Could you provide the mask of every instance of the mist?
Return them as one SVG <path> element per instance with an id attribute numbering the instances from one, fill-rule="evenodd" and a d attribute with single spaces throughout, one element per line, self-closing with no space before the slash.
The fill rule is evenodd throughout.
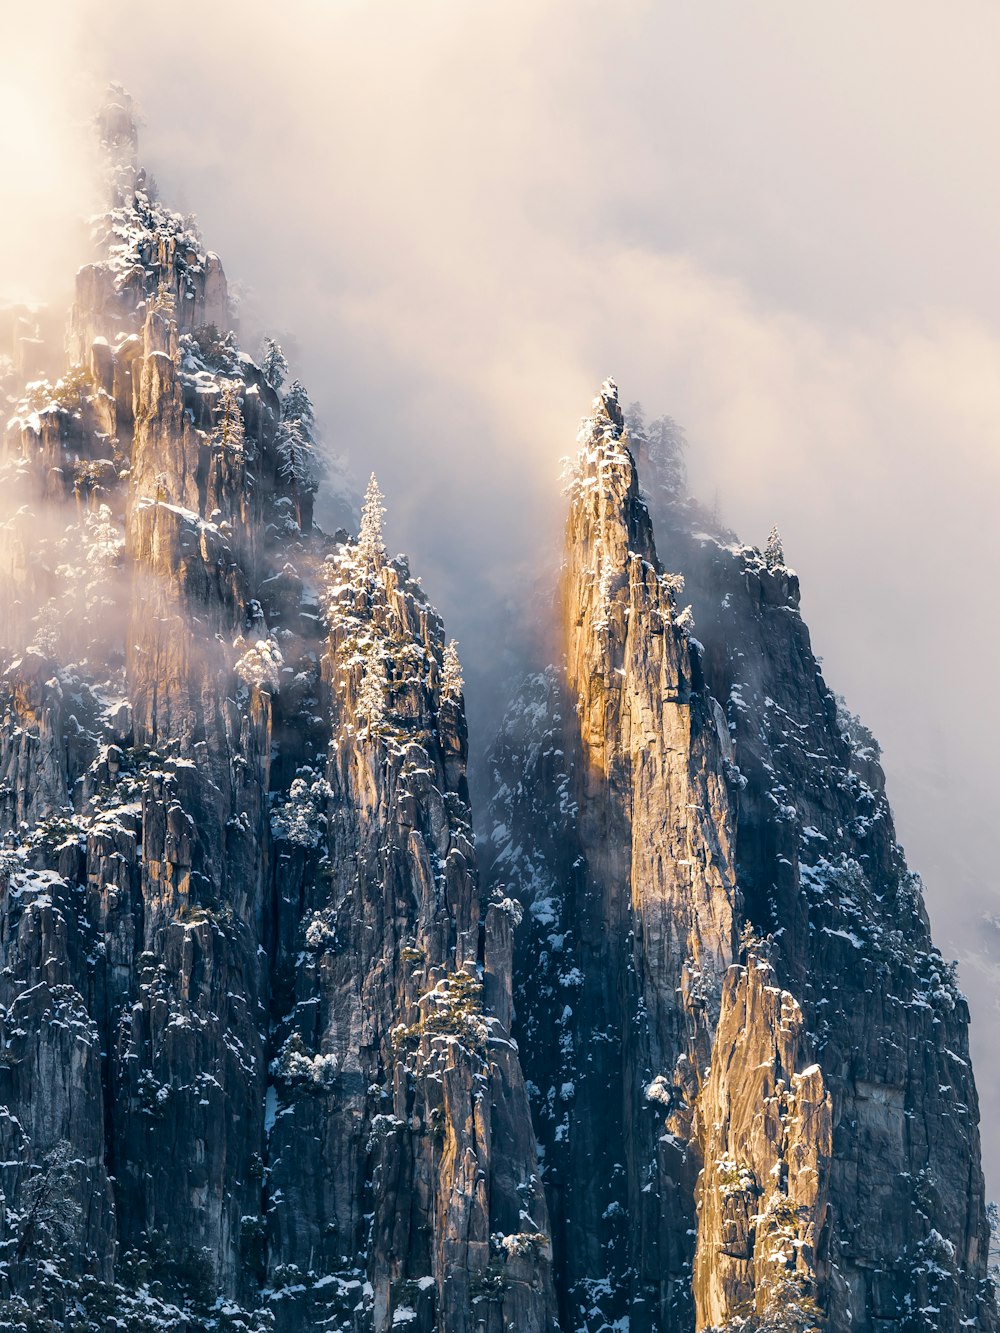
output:
<path id="1" fill-rule="evenodd" d="M 192 212 L 242 297 L 241 327 L 249 351 L 263 330 L 277 336 L 313 396 L 326 444 L 346 453 L 359 480 L 375 468 L 387 497 L 389 545 L 406 551 L 464 651 L 473 728 L 493 715 L 480 689 L 509 605 L 552 574 L 561 518 L 558 469 L 599 381 L 614 374 L 624 397 L 680 420 L 687 432 L 692 489 L 748 541 L 761 543 L 774 522 L 803 581 L 803 609 L 828 680 L 881 739 L 899 836 L 924 882 L 938 946 L 960 957 L 970 999 L 987 1171 L 1000 1191 L 1000 932 L 983 921 L 1000 909 L 994 852 L 993 746 L 999 733 L 996 512 L 1000 496 L 1000 192 L 994 168 L 1000 10 L 982 0 L 946 7 L 923 0 L 816 7 L 771 0 L 666 5 L 633 0 L 526 0 L 473 6 L 457 0 L 300 0 L 284 7 L 220 0 L 210 9 L 180 0 L 167 21 L 140 28 L 134 5 L 110 0 L 4 16 L 11 35 L 0 93 L 7 128 L 0 155 L 7 200 L 0 222 L 0 295 L 55 300 L 87 248 L 80 218 L 95 210 L 88 116 L 108 78 L 126 84 L 145 115 L 140 152 L 170 206 Z"/>

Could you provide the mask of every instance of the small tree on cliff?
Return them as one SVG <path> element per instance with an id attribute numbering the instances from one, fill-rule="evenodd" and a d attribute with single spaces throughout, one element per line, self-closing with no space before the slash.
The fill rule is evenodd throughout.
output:
<path id="1" fill-rule="evenodd" d="M 302 419 L 282 420 L 277 437 L 278 471 L 280 477 L 299 489 L 309 490 L 315 487 L 315 450 L 306 425 Z"/>
<path id="2" fill-rule="evenodd" d="M 295 419 L 303 421 L 311 431 L 315 424 L 315 418 L 314 409 L 309 394 L 301 382 L 297 379 L 292 381 L 283 401 L 282 414 L 284 420 Z"/>
<path id="3" fill-rule="evenodd" d="M 683 428 L 670 416 L 664 415 L 647 423 L 641 402 L 632 402 L 624 413 L 626 426 L 640 469 L 640 478 L 647 462 L 651 470 L 647 484 L 654 483 L 672 500 L 681 500 L 686 493 L 687 477 L 685 454 L 687 443 Z"/>
<path id="4" fill-rule="evenodd" d="M 310 397 L 302 384 L 296 380 L 291 385 L 282 407 L 282 418 L 277 437 L 278 469 L 279 476 L 290 483 L 296 492 L 316 490 L 318 471 L 315 437 L 315 416 Z"/>
<path id="5" fill-rule="evenodd" d="M 386 705 L 387 677 L 385 659 L 381 643 L 375 639 L 364 655 L 357 708 L 359 718 L 365 722 L 366 728 L 365 735 L 371 737 L 373 730 L 380 730 L 385 718 Z"/>
<path id="6" fill-rule="evenodd" d="M 215 442 L 221 446 L 239 450 L 243 449 L 245 442 L 245 428 L 238 395 L 233 384 L 225 381 L 222 385 L 216 423 Z"/>
<path id="7" fill-rule="evenodd" d="M 455 639 L 451 639 L 445 647 L 443 657 L 441 693 L 443 698 L 457 701 L 462 695 L 464 684 L 459 657 L 457 650 L 459 642 Z"/>
<path id="8" fill-rule="evenodd" d="M 785 565 L 785 560 L 782 541 L 777 526 L 773 526 L 766 542 L 764 554 L 767 567 L 772 570 Z"/>
<path id="9" fill-rule="evenodd" d="M 84 526 L 84 540 L 87 564 L 98 573 L 106 571 L 120 563 L 124 546 L 124 540 L 114 519 L 111 508 L 105 504 L 101 504 L 96 512 L 87 515 Z"/>
<path id="10" fill-rule="evenodd" d="M 261 370 L 265 380 L 272 389 L 279 391 L 284 383 L 288 369 L 288 364 L 280 345 L 274 338 L 264 337 L 261 358 Z"/>
<path id="11" fill-rule="evenodd" d="M 21 1217 L 15 1254 L 17 1260 L 22 1261 L 34 1253 L 40 1258 L 50 1256 L 73 1238 L 81 1211 L 77 1197 L 72 1145 L 61 1139 L 44 1157 L 38 1170 L 26 1180 L 20 1189 L 17 1204 Z"/>
<path id="12" fill-rule="evenodd" d="M 370 478 L 363 503 L 357 546 L 358 557 L 371 569 L 378 569 L 385 559 L 386 551 L 383 530 L 383 525 L 385 513 L 384 498 L 373 471 Z"/>

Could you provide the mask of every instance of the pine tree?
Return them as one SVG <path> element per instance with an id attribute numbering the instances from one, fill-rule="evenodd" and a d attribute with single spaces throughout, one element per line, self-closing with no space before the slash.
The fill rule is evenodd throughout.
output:
<path id="1" fill-rule="evenodd" d="M 451 639 L 445 647 L 443 657 L 441 693 L 443 698 L 457 701 L 461 697 L 464 687 L 464 679 L 462 675 L 460 662 L 457 650 L 459 642 L 455 639 Z"/>
<path id="2" fill-rule="evenodd" d="M 238 395 L 233 384 L 225 382 L 222 386 L 217 418 L 215 440 L 217 444 L 237 450 L 242 450 L 245 442 L 245 428 Z"/>
<path id="3" fill-rule="evenodd" d="M 386 549 L 383 532 L 383 522 L 386 510 L 383 504 L 383 498 L 374 471 L 370 477 L 363 504 L 357 547 L 358 555 L 366 565 L 376 569 L 380 567 L 386 557 Z"/>
<path id="4" fill-rule="evenodd" d="M 293 418 L 281 422 L 277 437 L 278 473 L 281 478 L 292 483 L 301 490 L 315 489 L 316 481 L 315 448 L 307 428 L 301 419 Z"/>
<path id="5" fill-rule="evenodd" d="M 683 429 L 672 417 L 665 415 L 647 423 L 641 402 L 632 402 L 624 413 L 629 438 L 639 466 L 641 481 L 645 467 L 649 465 L 650 473 L 647 484 L 655 483 L 672 500 L 683 499 L 687 486 L 687 470 L 684 455 L 687 443 Z"/>
<path id="6" fill-rule="evenodd" d="M 169 319 L 176 318 L 176 294 L 168 285 L 165 279 L 161 277 L 158 283 L 157 290 L 152 302 L 152 309 Z"/>
<path id="7" fill-rule="evenodd" d="M 777 526 L 773 526 L 766 542 L 764 554 L 767 567 L 772 570 L 785 565 L 785 560 L 782 541 Z"/>
<path id="8" fill-rule="evenodd" d="M 276 640 L 269 638 L 257 640 L 245 650 L 235 664 L 236 674 L 249 685 L 268 690 L 272 694 L 277 692 L 280 687 L 283 658 Z M 237 641 L 237 647 L 243 647 L 243 639 Z"/>
<path id="9" fill-rule="evenodd" d="M 111 568 L 119 563 L 124 545 L 124 541 L 114 520 L 111 508 L 105 504 L 101 504 L 97 511 L 87 515 L 84 527 L 84 539 L 87 563 L 99 573 Z"/>
<path id="10" fill-rule="evenodd" d="M 283 419 L 301 419 L 311 431 L 315 424 L 314 409 L 309 394 L 301 382 L 297 379 L 292 381 L 283 402 Z"/>
<path id="11" fill-rule="evenodd" d="M 280 345 L 274 338 L 264 337 L 261 360 L 261 370 L 265 380 L 272 389 L 279 391 L 284 383 L 288 369 L 288 364 Z"/>
<path id="12" fill-rule="evenodd" d="M 277 437 L 278 475 L 299 491 L 314 491 L 318 483 L 318 465 L 314 432 L 315 422 L 314 409 L 308 394 L 301 382 L 295 380 L 291 385 L 282 405 L 282 418 Z"/>
<path id="13" fill-rule="evenodd" d="M 364 657 L 357 709 L 359 717 L 366 722 L 366 736 L 371 737 L 373 729 L 380 730 L 385 717 L 387 680 L 385 660 L 381 644 L 376 639 L 369 647 Z"/>
<path id="14" fill-rule="evenodd" d="M 32 642 L 29 646 L 49 657 L 53 657 L 58 654 L 63 628 L 63 617 L 57 599 L 50 599 L 41 605 L 33 619 L 35 630 Z"/>

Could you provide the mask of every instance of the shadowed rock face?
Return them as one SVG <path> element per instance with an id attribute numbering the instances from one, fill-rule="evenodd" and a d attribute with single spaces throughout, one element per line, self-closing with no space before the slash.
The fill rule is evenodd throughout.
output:
<path id="1" fill-rule="evenodd" d="M 969 1062 L 966 1003 L 930 938 L 919 889 L 895 840 L 876 744 L 831 694 L 819 673 L 798 608 L 798 581 L 780 554 L 740 545 L 691 504 L 680 504 L 641 439 L 630 441 L 610 382 L 594 404 L 570 478 L 566 554 L 561 579 L 564 659 L 522 683 L 491 754 L 493 797 L 488 873 L 525 909 L 515 948 L 515 1025 L 543 1158 L 553 1228 L 556 1286 L 563 1326 L 596 1330 L 625 1316 L 643 1328 L 876 1330 L 994 1328 L 975 1093 Z M 630 443 L 647 468 L 643 501 Z M 669 571 L 663 576 L 653 545 L 653 526 Z M 674 609 L 682 588 L 694 611 Z"/>
<path id="2" fill-rule="evenodd" d="M 481 900 L 468 798 L 466 725 L 460 683 L 445 673 L 443 626 L 403 562 L 313 529 L 311 479 L 281 454 L 282 393 L 230 336 L 223 270 L 182 220 L 145 192 L 128 104 L 122 96 L 102 117 L 116 185 L 101 261 L 81 271 L 71 326 L 72 367 L 58 384 L 36 386 L 16 407 L 3 444 L 2 482 L 17 501 L 0 537 L 4 573 L 0 751 L 0 1298 L 3 1327 L 179 1329 L 272 1329 L 548 1330 L 556 1327 L 547 1212 L 518 1052 L 510 1038 L 513 904 Z"/>

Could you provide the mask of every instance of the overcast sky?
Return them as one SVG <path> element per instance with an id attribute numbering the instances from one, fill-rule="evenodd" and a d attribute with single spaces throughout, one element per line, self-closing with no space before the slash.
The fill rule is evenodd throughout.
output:
<path id="1" fill-rule="evenodd" d="M 284 340 L 316 401 L 323 431 L 364 477 L 375 466 L 387 497 L 389 545 L 406 551 L 476 668 L 498 599 L 517 595 L 559 524 L 558 464 L 599 381 L 613 373 L 625 398 L 676 417 L 688 430 L 693 487 L 751 542 L 779 523 L 828 680 L 881 737 L 901 840 L 925 880 L 937 939 L 946 953 L 981 953 L 962 973 L 971 998 L 987 1152 L 1000 1190 L 1000 989 L 981 914 L 1000 911 L 993 762 L 999 728 L 996 513 L 1000 499 L 1000 176 L 998 164 L 1000 9 L 993 0 L 844 0 L 836 6 L 778 0 L 481 0 L 215 0 L 211 7 L 179 0 L 161 14 L 120 0 L 69 6 L 48 2 L 4 19 L 7 34 L 0 114 L 22 131 L 0 145 L 3 178 L 15 181 L 0 228 L 0 291 L 52 293 L 83 252 L 78 216 L 94 205 L 80 126 L 108 77 L 127 84 L 144 112 L 143 157 L 176 208 L 196 211 L 205 238 L 246 293 L 247 326 L 262 320 Z"/>

